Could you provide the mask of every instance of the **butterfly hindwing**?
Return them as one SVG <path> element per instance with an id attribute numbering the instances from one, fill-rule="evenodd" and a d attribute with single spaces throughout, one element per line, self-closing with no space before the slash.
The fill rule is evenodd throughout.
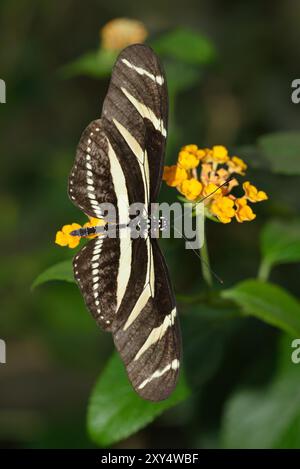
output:
<path id="1" fill-rule="evenodd" d="M 136 391 L 143 397 L 150 400 L 157 400 L 166 399 L 176 385 L 180 363 L 181 343 L 175 300 L 165 262 L 156 240 L 139 238 L 133 241 L 132 262 L 131 276 L 128 285 L 128 290 L 117 312 L 117 318 L 113 323 L 112 330 L 115 344 L 126 367 L 129 378 Z M 142 265 L 149 266 L 147 270 Z"/>
<path id="2" fill-rule="evenodd" d="M 107 331 L 111 330 L 113 320 L 115 320 L 117 304 L 117 278 L 119 269 L 120 247 L 120 238 L 97 237 L 89 241 L 79 252 L 74 258 L 73 265 L 74 275 L 87 307 L 100 326 Z"/>

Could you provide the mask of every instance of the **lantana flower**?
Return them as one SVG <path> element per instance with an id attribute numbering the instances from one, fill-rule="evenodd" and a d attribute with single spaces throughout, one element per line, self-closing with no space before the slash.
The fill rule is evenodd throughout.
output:
<path id="1" fill-rule="evenodd" d="M 253 203 L 260 202 L 269 198 L 264 191 L 257 189 L 254 185 L 247 181 L 242 184 L 243 194 L 239 197 L 231 191 L 236 187 L 241 185 L 234 175 L 244 176 L 247 169 L 247 165 L 239 156 L 230 156 L 226 147 L 220 145 L 216 145 L 211 148 L 200 148 L 194 144 L 189 144 L 181 148 L 178 155 L 177 164 L 172 166 L 165 166 L 164 170 L 163 179 L 167 185 L 174 187 L 189 201 L 198 202 L 204 199 L 207 214 L 212 218 L 216 219 L 222 223 L 230 223 L 234 218 L 240 223 L 253 220 L 256 216 L 248 202 Z"/>
<path id="2" fill-rule="evenodd" d="M 61 246 L 67 246 L 70 248 L 76 248 L 79 244 L 82 237 L 78 236 L 72 236 L 70 233 L 75 230 L 82 228 L 87 228 L 105 224 L 105 222 L 101 219 L 94 218 L 89 216 L 89 221 L 82 226 L 80 224 L 76 223 L 65 225 L 56 233 L 55 243 Z M 87 238 L 91 239 L 98 236 L 96 233 L 91 235 L 87 236 Z"/>
<path id="3" fill-rule="evenodd" d="M 117 18 L 108 22 L 104 26 L 100 31 L 100 35 L 101 43 L 102 48 L 108 50 L 120 50 L 130 45 L 138 43 L 143 43 L 148 36 L 148 32 L 146 28 L 143 23 L 137 20 L 126 18 Z"/>

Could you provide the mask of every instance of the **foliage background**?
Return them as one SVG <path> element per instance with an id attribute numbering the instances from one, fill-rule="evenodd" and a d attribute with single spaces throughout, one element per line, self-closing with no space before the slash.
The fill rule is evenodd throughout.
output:
<path id="1" fill-rule="evenodd" d="M 168 145 L 167 163 L 175 162 L 179 145 L 195 142 L 203 147 L 221 143 L 246 160 L 251 167 L 249 179 L 268 193 L 270 200 L 257 208 L 256 222 L 225 225 L 207 222 L 212 266 L 224 280 L 222 307 L 214 299 L 218 295 L 203 298 L 204 285 L 198 259 L 183 248 L 183 243 L 172 241 L 162 243 L 181 308 L 186 377 L 191 393 L 188 399 L 164 413 L 152 423 L 116 443 L 118 447 L 300 447 L 299 369 L 290 360 L 292 338 L 300 337 L 299 276 L 299 223 L 300 127 L 298 106 L 291 103 L 291 81 L 299 76 L 300 4 L 294 0 L 253 2 L 194 0 L 183 2 L 91 1 L 2 0 L 0 7 L 0 76 L 7 82 L 7 103 L 0 106 L 1 196 L 1 294 L 0 337 L 7 341 L 7 365 L 0 365 L 0 443 L 2 447 L 87 447 L 112 445 L 107 422 L 92 440 L 86 429 L 86 411 L 91 390 L 112 352 L 111 336 L 99 331 L 86 311 L 76 286 L 63 282 L 50 282 L 30 292 L 32 281 L 46 268 L 72 256 L 73 252 L 56 248 L 53 243 L 54 234 L 65 222 L 85 220 L 66 197 L 66 183 L 79 137 L 85 126 L 99 115 L 108 80 L 79 75 L 65 80 L 58 71 L 66 64 L 99 46 L 98 29 L 111 18 L 125 16 L 143 20 L 155 41 L 163 33 L 178 27 L 190 28 L 210 40 L 217 54 L 206 63 L 190 64 L 180 60 L 178 80 L 196 76 L 177 93 L 172 136 Z M 261 258 L 260 240 L 263 235 L 263 257 L 276 265 L 270 279 L 277 287 L 246 284 L 246 293 L 234 287 L 238 281 L 256 277 Z M 160 200 L 173 200 L 176 192 L 164 187 Z M 274 132 L 281 134 L 267 143 L 261 136 Z M 123 422 L 132 416 L 134 404 L 123 417 Z M 266 223 L 271 223 L 265 234 L 261 230 Z M 264 320 L 244 315 L 245 311 Z"/>

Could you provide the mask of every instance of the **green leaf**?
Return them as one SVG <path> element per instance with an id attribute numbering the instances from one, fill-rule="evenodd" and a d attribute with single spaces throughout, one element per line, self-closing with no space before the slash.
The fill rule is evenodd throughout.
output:
<path id="1" fill-rule="evenodd" d="M 154 49 L 158 54 L 165 55 L 171 58 L 195 65 L 200 65 L 209 63 L 214 59 L 216 54 L 215 49 L 211 41 L 199 33 L 183 28 L 178 28 L 163 35 L 151 44 Z"/>
<path id="2" fill-rule="evenodd" d="M 40 285 L 49 281 L 60 280 L 70 282 L 75 282 L 73 273 L 72 264 L 72 260 L 67 260 L 56 264 L 47 269 L 37 277 L 33 283 L 31 288 L 33 289 Z"/>
<path id="3" fill-rule="evenodd" d="M 101 49 L 97 51 L 89 52 L 83 55 L 74 61 L 64 66 L 60 71 L 63 78 L 69 78 L 74 76 L 83 75 L 88 76 L 94 78 L 104 78 L 109 76 L 111 72 L 112 68 L 117 57 L 118 53 L 114 51 L 109 51 Z"/>
<path id="4" fill-rule="evenodd" d="M 286 131 L 284 132 L 273 133 L 261 136 L 258 140 L 258 147 L 262 155 L 270 164 L 272 171 L 276 173 L 288 175 L 300 175 L 300 132 L 294 131 Z"/>
<path id="5" fill-rule="evenodd" d="M 282 288 L 273 284 L 256 280 L 246 280 L 229 289 L 222 292 L 221 295 L 224 298 L 233 300 L 241 307 L 245 314 L 254 316 L 263 321 L 271 325 L 279 328 L 295 336 L 300 336 L 300 302 Z"/>
<path id="6" fill-rule="evenodd" d="M 132 388 L 130 384 L 123 365 L 118 355 L 115 353 L 109 361 L 105 369 L 101 375 L 91 395 L 88 410 L 88 430 L 94 442 L 103 447 L 108 446 L 129 436 L 145 426 L 152 421 L 165 410 L 188 398 L 189 392 L 182 375 L 174 392 L 167 400 L 156 403 L 144 400 L 138 396 Z"/>
<path id="7" fill-rule="evenodd" d="M 293 438 L 296 438 L 293 429 L 296 425 L 299 430 L 300 402 L 300 395 L 299 391 L 300 379 L 299 373 L 294 371 L 280 377 L 270 386 L 262 390 L 256 391 L 242 391 L 233 396 L 227 405 L 224 416 L 221 435 L 222 435 L 223 446 L 227 448 L 242 449 L 267 448 L 284 447 L 287 434 L 293 433 Z M 299 448 L 299 431 L 296 443 Z"/>
<path id="8" fill-rule="evenodd" d="M 293 349 L 291 336 L 283 335 L 280 339 L 278 346 L 278 359 L 274 382 L 259 389 L 239 391 L 230 399 L 225 409 L 221 435 L 224 446 L 228 448 L 300 448 L 300 397 L 299 393 L 300 377 L 298 365 L 294 364 L 291 359 Z"/>
<path id="9" fill-rule="evenodd" d="M 184 349 L 184 360 L 186 380 L 194 392 L 201 392 L 204 386 L 212 379 L 222 366 L 226 349 L 242 323 L 243 319 L 237 307 L 233 304 L 228 307 L 224 306 L 210 305 L 202 299 L 202 301 L 192 304 L 187 302 L 187 297 L 177 297 L 180 303 L 181 320 Z M 195 357 L 197 357 L 197 366 L 195 366 Z M 181 304 L 183 299 L 186 304 Z M 208 361 L 205 357 L 209 357 Z"/>
<path id="10" fill-rule="evenodd" d="M 168 90 L 171 100 L 178 93 L 189 89 L 195 85 L 199 80 L 201 76 L 201 72 L 193 67 L 184 64 L 179 62 L 167 62 L 165 65 L 166 76 L 167 78 Z"/>
<path id="11" fill-rule="evenodd" d="M 273 220 L 266 224 L 261 234 L 261 242 L 262 260 L 259 277 L 265 280 L 273 266 L 284 263 L 296 262 L 300 261 L 300 220 L 294 220 L 287 222 L 277 220 Z"/>

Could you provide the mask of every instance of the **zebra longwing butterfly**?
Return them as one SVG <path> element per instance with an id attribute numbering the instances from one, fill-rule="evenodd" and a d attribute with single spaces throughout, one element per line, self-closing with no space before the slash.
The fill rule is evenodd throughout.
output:
<path id="1" fill-rule="evenodd" d="M 180 366 L 181 342 L 175 300 L 166 264 L 156 239 L 149 236 L 133 238 L 129 234 L 114 238 L 99 236 L 89 241 L 74 258 L 73 265 L 75 277 L 86 304 L 96 321 L 103 329 L 112 333 L 115 345 L 125 365 L 129 379 L 137 393 L 145 399 L 157 401 L 167 398 L 175 387 Z M 102 218 L 101 204 L 109 202 L 116 207 L 117 223 L 128 214 L 129 204 L 144 203 L 146 207 L 156 201 L 161 183 L 167 132 L 168 104 L 166 80 L 161 64 L 152 49 L 144 45 L 137 44 L 128 47 L 121 52 L 114 66 L 108 92 L 104 101 L 101 118 L 90 123 L 83 133 L 78 146 L 74 165 L 69 178 L 69 195 L 74 204 L 91 217 Z"/>

